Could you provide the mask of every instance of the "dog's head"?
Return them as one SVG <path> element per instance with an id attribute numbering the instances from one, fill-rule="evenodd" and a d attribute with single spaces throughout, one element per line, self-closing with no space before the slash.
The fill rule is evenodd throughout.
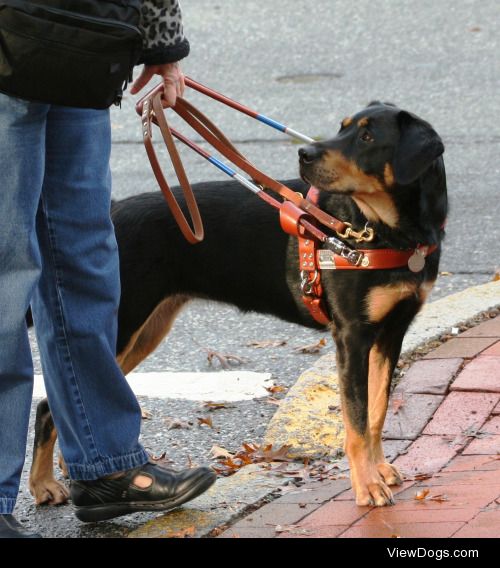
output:
<path id="1" fill-rule="evenodd" d="M 300 162 L 300 174 L 304 180 L 322 190 L 338 193 L 355 194 L 370 194 L 388 190 L 394 187 L 410 185 L 420 177 L 444 151 L 443 143 L 431 125 L 413 114 L 386 103 L 372 102 L 368 107 L 351 117 L 345 118 L 337 135 L 330 140 L 314 143 L 299 150 Z"/>

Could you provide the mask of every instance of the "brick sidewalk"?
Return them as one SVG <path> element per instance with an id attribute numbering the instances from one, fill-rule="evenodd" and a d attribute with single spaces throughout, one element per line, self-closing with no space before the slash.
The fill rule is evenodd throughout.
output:
<path id="1" fill-rule="evenodd" d="M 394 462 L 407 477 L 402 487 L 393 488 L 396 504 L 393 508 L 356 507 L 348 479 L 309 484 L 276 500 L 236 523 L 218 538 L 254 538 L 391 537 L 500 537 L 500 315 L 448 341 L 413 365 L 395 390 L 390 403 L 384 431 L 385 447 L 390 447 L 398 456 Z"/>

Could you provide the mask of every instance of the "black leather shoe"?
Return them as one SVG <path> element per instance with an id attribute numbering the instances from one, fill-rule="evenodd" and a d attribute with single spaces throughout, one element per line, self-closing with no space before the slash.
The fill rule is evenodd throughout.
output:
<path id="1" fill-rule="evenodd" d="M 204 467 L 195 468 L 176 472 L 162 467 L 153 463 L 148 463 L 143 466 L 126 472 L 123 476 L 116 479 L 105 478 L 93 481 L 72 481 L 70 491 L 77 518 L 84 522 L 96 522 L 136 512 L 153 511 L 167 511 L 173 509 L 205 492 L 216 481 L 216 476 L 212 469 Z M 138 475 L 146 476 L 152 478 L 152 483 L 147 489 L 141 489 L 133 484 L 133 480 Z"/>
<path id="2" fill-rule="evenodd" d="M 16 520 L 12 514 L 0 514 L 0 538 L 43 538 L 38 534 L 29 532 Z"/>

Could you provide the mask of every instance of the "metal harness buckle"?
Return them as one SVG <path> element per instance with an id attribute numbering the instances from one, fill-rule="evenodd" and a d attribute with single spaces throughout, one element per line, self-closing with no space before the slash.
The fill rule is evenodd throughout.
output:
<path id="1" fill-rule="evenodd" d="M 363 264 L 364 254 L 356 250 L 349 247 L 339 240 L 334 237 L 328 237 L 325 241 L 326 246 L 336 254 L 344 258 L 351 264 L 355 266 L 359 266 Z"/>
<path id="2" fill-rule="evenodd" d="M 368 227 L 368 222 L 362 231 L 358 232 L 353 229 L 351 223 L 346 222 L 345 224 L 347 228 L 343 234 L 337 231 L 337 235 L 341 238 L 347 239 L 350 238 L 354 238 L 357 243 L 366 242 L 372 242 L 375 236 L 375 233 L 373 228 Z"/>
<path id="3" fill-rule="evenodd" d="M 303 270 L 300 272 L 301 282 L 301 291 L 303 295 L 308 296 L 314 296 L 315 294 L 313 288 L 316 283 L 319 276 L 319 273 L 316 269 L 313 274 L 312 279 L 309 278 L 310 272 Z"/>

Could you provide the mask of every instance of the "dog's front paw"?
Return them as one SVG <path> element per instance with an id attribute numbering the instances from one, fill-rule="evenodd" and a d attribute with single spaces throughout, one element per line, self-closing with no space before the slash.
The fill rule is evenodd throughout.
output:
<path id="1" fill-rule="evenodd" d="M 60 505 L 66 503 L 69 497 L 69 492 L 67 488 L 63 483 L 59 482 L 53 478 L 48 478 L 35 481 L 30 480 L 29 485 L 30 493 L 34 496 L 36 505 L 41 505 L 45 504 L 52 505 Z"/>
<path id="2" fill-rule="evenodd" d="M 385 484 L 389 486 L 400 485 L 403 483 L 403 476 L 395 466 L 391 464 L 386 462 L 387 463 L 381 463 L 377 465 L 377 469 L 379 474 L 381 475 L 385 482 Z"/>
<path id="3" fill-rule="evenodd" d="M 381 476 L 375 470 L 372 475 L 367 476 L 362 480 L 353 480 L 352 484 L 356 499 L 356 504 L 359 506 L 375 506 L 380 507 L 394 504 L 393 496 L 391 491 Z"/>

